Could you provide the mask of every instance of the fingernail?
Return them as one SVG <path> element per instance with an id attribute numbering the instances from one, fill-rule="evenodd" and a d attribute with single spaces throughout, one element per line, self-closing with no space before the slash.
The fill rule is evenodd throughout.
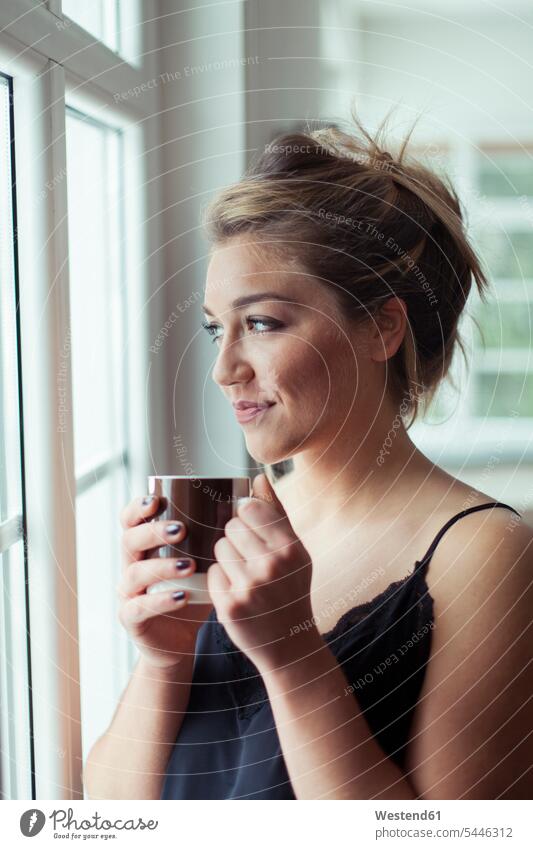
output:
<path id="1" fill-rule="evenodd" d="M 178 560 L 177 560 L 175 565 L 178 570 L 184 570 L 189 568 L 191 564 L 191 561 L 187 559 L 180 559 Z"/>
<path id="2" fill-rule="evenodd" d="M 174 536 L 178 534 L 182 528 L 182 524 L 180 523 L 174 523 L 172 524 L 167 526 L 166 529 L 166 533 L 171 536 Z"/>
<path id="3" fill-rule="evenodd" d="M 237 500 L 237 508 L 239 508 L 249 502 L 252 502 L 257 500 L 259 500 L 255 498 L 250 496 L 248 497 L 239 497 Z"/>
<path id="4" fill-rule="evenodd" d="M 185 591 L 181 590 L 174 593 L 173 593 L 172 597 L 174 601 L 182 600 L 185 596 Z"/>
<path id="5" fill-rule="evenodd" d="M 152 496 L 147 496 L 142 499 L 142 505 L 144 506 L 148 506 L 154 501 L 154 497 Z"/>

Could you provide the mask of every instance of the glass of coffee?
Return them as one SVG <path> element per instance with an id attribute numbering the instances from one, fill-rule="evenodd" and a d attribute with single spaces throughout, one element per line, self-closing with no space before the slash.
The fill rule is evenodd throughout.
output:
<path id="1" fill-rule="evenodd" d="M 157 520 L 170 520 L 182 522 L 186 526 L 187 535 L 180 543 L 172 545 L 166 543 L 147 553 L 145 557 L 192 557 L 197 565 L 193 575 L 156 583 L 149 588 L 148 592 L 175 589 L 186 590 L 190 603 L 212 604 L 207 588 L 207 572 L 210 565 L 216 561 L 213 549 L 217 540 L 224 536 L 225 525 L 237 512 L 239 499 L 251 496 L 251 477 L 223 477 L 154 475 L 148 477 L 148 493 L 159 497 Z"/>

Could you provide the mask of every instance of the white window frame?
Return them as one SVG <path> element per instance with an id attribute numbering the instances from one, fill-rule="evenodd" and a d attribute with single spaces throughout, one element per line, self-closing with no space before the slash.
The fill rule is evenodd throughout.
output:
<path id="1" fill-rule="evenodd" d="M 529 417 L 508 416 L 504 417 L 478 417 L 471 414 L 469 396 L 463 389 L 465 377 L 471 380 L 476 367 L 470 361 L 467 373 L 461 354 L 457 350 L 450 373 L 460 391 L 456 398 L 457 408 L 450 424 L 430 424 L 420 421 L 415 422 L 410 432 L 416 444 L 435 462 L 463 468 L 483 465 L 492 454 L 497 446 L 502 461 L 523 463 L 533 461 L 533 420 Z M 502 140 L 483 138 L 465 139 L 461 142 L 446 140 L 445 147 L 450 162 L 444 167 L 474 219 L 488 200 L 498 216 L 498 223 L 513 226 L 519 224 L 524 217 L 517 208 L 517 201 L 509 198 L 482 198 L 477 187 L 476 152 L 495 145 Z M 465 313 L 460 322 L 468 349 L 470 331 L 477 333 L 477 329 L 471 325 L 469 316 L 479 301 L 479 296 L 473 285 Z M 496 296 L 503 301 L 512 300 L 512 296 L 495 289 L 500 281 L 493 281 L 489 275 L 490 293 L 489 298 L 492 302 Z M 483 367 L 487 364 L 491 356 L 501 356 L 501 351 L 491 352 L 487 349 L 483 354 Z M 531 136 L 522 142 L 530 149 L 532 140 Z M 465 453 L 467 443 L 469 454 Z M 487 370 L 482 367 L 478 371 Z"/>
<path id="2" fill-rule="evenodd" d="M 18 403 L 20 396 L 20 338 L 19 315 L 12 313 L 19 301 L 16 246 L 16 202 L 13 197 L 12 186 L 15 178 L 13 148 L 12 95 L 11 82 L 2 77 L 2 83 L 7 82 L 3 94 L 7 93 L 9 101 L 7 142 L 9 146 L 7 157 L 10 161 L 7 174 L 3 174 L 2 191 L 8 190 L 11 198 L 2 198 L 2 210 L 8 217 L 2 224 L 8 237 L 2 245 L 7 254 L 2 258 L 2 270 L 8 273 L 0 281 L 2 288 L 0 300 L 2 309 L 7 306 L 6 315 L 2 315 L 2 333 L 7 330 L 7 342 L 0 342 L 2 352 L 0 356 L 1 407 L 6 423 L 2 429 L 5 441 L 0 447 L 5 463 L 2 468 L 0 485 L 3 489 L 5 497 L 0 525 L 0 588 L 0 655 L 3 661 L 0 670 L 0 778 L 3 798 L 19 798 L 31 793 L 32 758 L 31 753 L 30 676 L 26 620 L 27 615 L 25 537 L 25 489 L 24 485 L 22 432 L 23 412 L 21 408 L 13 416 L 8 401 Z M 7 321 L 15 321 L 10 329 Z"/>
<path id="3" fill-rule="evenodd" d="M 48 7 L 28 0 L 4 0 L 0 7 L 0 69 L 13 78 L 18 228 L 18 242 L 26 494 L 26 513 L 33 723 L 34 799 L 83 799 L 77 614 L 75 494 L 87 484 L 85 476 L 75 482 L 72 410 L 62 411 L 60 424 L 56 381 L 58 362 L 63 363 L 67 397 L 72 398 L 70 359 L 65 357 L 64 342 L 69 324 L 68 234 L 66 180 L 54 180 L 54 175 L 65 172 L 65 93 L 70 105 L 120 127 L 123 133 L 128 200 L 126 211 L 128 307 L 132 327 L 138 327 L 150 304 L 148 281 L 158 277 L 157 256 L 151 249 L 158 205 L 156 187 L 142 169 L 148 149 L 154 162 L 159 133 L 141 97 L 117 101 L 115 94 L 141 85 L 154 75 L 154 56 L 145 46 L 139 67 L 127 63 L 77 25 L 61 17 L 60 0 L 50 0 Z M 144 395 L 148 340 L 147 329 L 128 339 L 128 401 L 130 482 L 132 490 L 142 492 L 150 467 L 147 447 L 150 443 Z M 104 459 L 104 470 L 122 458 L 109 457 Z M 46 344 L 36 350 L 36 340 L 45 338 Z M 42 190 L 48 182 L 53 187 L 43 194 Z"/>

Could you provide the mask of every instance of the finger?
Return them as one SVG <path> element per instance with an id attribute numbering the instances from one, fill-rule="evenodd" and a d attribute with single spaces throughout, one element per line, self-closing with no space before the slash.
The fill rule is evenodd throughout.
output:
<path id="1" fill-rule="evenodd" d="M 187 577 L 196 571 L 196 562 L 191 558 L 154 558 L 147 560 L 142 560 L 131 564 L 125 571 L 123 578 L 117 587 L 117 592 L 121 598 L 129 598 L 140 593 L 144 593 L 154 583 L 178 577 Z"/>
<path id="2" fill-rule="evenodd" d="M 143 523 L 124 531 L 122 538 L 123 564 L 123 570 L 134 562 L 143 558 L 143 552 L 166 545 L 174 545 L 182 541 L 187 536 L 187 528 L 183 523 L 171 520 L 166 521 L 155 521 Z"/>
<path id="3" fill-rule="evenodd" d="M 177 591 L 166 591 L 143 595 L 138 595 L 124 603 L 121 608 L 119 614 L 119 619 L 125 628 L 137 627 L 155 616 L 173 612 L 186 606 L 188 602 L 188 597 L 186 593 L 184 598 L 176 600 L 172 595 Z"/>
<path id="4" fill-rule="evenodd" d="M 222 569 L 230 585 L 241 587 L 246 585 L 249 574 L 249 570 L 246 563 L 240 553 L 225 535 L 215 543 L 214 552 L 217 562 Z"/>
<path id="5" fill-rule="evenodd" d="M 289 539 L 295 536 L 291 525 L 274 507 L 258 499 L 240 502 L 237 509 L 238 518 L 242 521 L 252 530 L 268 545 L 269 549 L 274 551 L 286 547 Z"/>
<path id="6" fill-rule="evenodd" d="M 228 593 L 231 593 L 231 584 L 224 570 L 218 562 L 214 562 L 209 568 L 207 574 L 207 583 L 208 591 L 215 609 L 217 609 L 217 601 L 220 605 L 221 600 L 228 598 Z"/>
<path id="7" fill-rule="evenodd" d="M 224 531 L 226 538 L 238 552 L 244 560 L 250 561 L 253 567 L 253 561 L 263 556 L 268 550 L 265 541 L 247 524 L 240 517 L 234 517 L 226 523 Z"/>
<path id="8" fill-rule="evenodd" d="M 126 529 L 134 526 L 157 514 L 159 503 L 159 497 L 150 495 L 133 499 L 130 503 L 125 506 L 121 512 L 120 517 L 120 522 L 123 528 Z"/>

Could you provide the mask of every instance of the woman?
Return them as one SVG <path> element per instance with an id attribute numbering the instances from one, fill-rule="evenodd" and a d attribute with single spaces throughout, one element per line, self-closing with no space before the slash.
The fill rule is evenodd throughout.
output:
<path id="1" fill-rule="evenodd" d="M 348 135 L 335 128 L 280 136 L 239 183 L 223 190 L 207 210 L 206 226 L 213 244 L 205 291 L 206 329 L 218 347 L 213 377 L 238 416 L 250 455 L 266 466 L 292 460 L 292 470 L 272 485 L 264 473 L 254 479 L 254 498 L 241 506 L 215 547 L 208 583 L 214 609 L 189 607 L 183 593 L 145 594 L 149 584 L 175 573 L 175 562 L 141 558 L 163 539 L 169 523 L 157 522 L 157 500 L 137 499 L 124 509 L 124 570 L 120 586 L 121 620 L 139 646 L 141 657 L 108 732 L 94 746 L 85 771 L 88 791 L 100 798 L 408 799 L 529 798 L 532 787 L 530 640 L 532 532 L 514 508 L 462 483 L 428 460 L 409 438 L 408 427 L 447 373 L 458 340 L 457 325 L 473 281 L 483 295 L 487 283 L 463 229 L 459 204 L 452 188 L 420 164 L 406 160 L 406 144 L 395 159 L 356 122 L 358 132 Z M 173 526 L 176 541 L 188 530 Z"/>

